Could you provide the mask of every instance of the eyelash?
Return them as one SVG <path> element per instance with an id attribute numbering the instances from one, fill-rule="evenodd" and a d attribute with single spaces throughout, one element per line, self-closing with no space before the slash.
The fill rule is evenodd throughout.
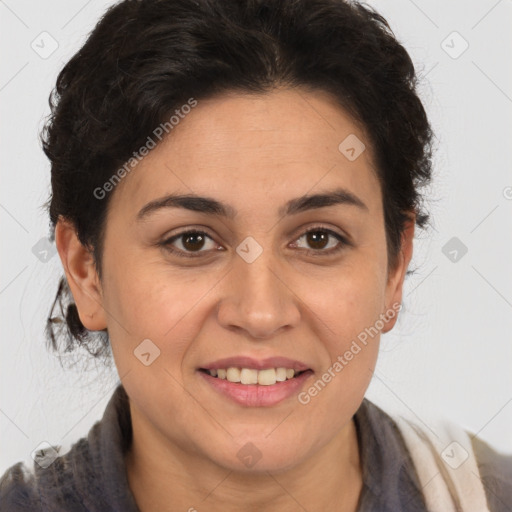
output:
<path id="1" fill-rule="evenodd" d="M 310 256 L 315 256 L 332 255 L 337 253 L 346 247 L 351 245 L 345 237 L 334 231 L 322 226 L 314 226 L 303 233 L 295 240 L 298 240 L 304 236 L 312 232 L 323 232 L 336 238 L 340 243 L 334 248 L 328 250 L 316 249 L 300 249 Z M 185 235 L 197 234 L 204 235 L 212 240 L 214 240 L 206 232 L 194 229 L 190 229 L 176 234 L 157 245 L 164 247 L 169 253 L 176 254 L 181 257 L 192 258 L 201 257 L 203 253 L 208 251 L 187 252 L 171 247 L 172 243 Z"/>

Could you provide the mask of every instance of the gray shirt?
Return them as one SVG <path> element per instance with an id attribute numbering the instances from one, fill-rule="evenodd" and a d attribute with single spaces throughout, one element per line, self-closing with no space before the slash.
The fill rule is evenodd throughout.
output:
<path id="1" fill-rule="evenodd" d="M 129 487 L 125 468 L 124 455 L 131 443 L 132 433 L 128 396 L 120 383 L 112 395 L 101 420 L 92 426 L 87 436 L 77 441 L 68 452 L 56 458 L 51 465 L 44 469 L 34 462 L 33 474 L 20 462 L 10 467 L 0 479 L 0 512 L 42 511 L 49 512 L 140 512 Z M 369 400 L 364 399 L 354 418 L 358 436 L 363 474 L 363 486 L 357 512 L 427 512 L 417 475 L 401 435 L 393 419 Z M 512 512 L 512 455 L 499 454 L 483 441 L 475 438 L 473 444 L 489 506 L 491 512 Z"/>

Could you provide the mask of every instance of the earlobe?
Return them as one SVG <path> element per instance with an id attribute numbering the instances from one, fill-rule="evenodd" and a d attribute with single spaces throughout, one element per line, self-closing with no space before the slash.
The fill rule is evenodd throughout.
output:
<path id="1" fill-rule="evenodd" d="M 413 254 L 413 242 L 415 227 L 416 215 L 412 213 L 406 222 L 402 234 L 400 252 L 398 256 L 398 262 L 395 269 L 391 272 L 388 278 L 388 282 L 386 288 L 386 309 L 383 313 L 383 317 L 389 318 L 389 320 L 384 320 L 384 326 L 382 333 L 390 331 L 394 326 L 398 318 L 398 312 L 396 306 L 402 303 L 402 299 L 403 285 L 406 273 Z"/>
<path id="2" fill-rule="evenodd" d="M 93 256 L 90 250 L 82 245 L 77 236 L 74 224 L 60 217 L 55 228 L 55 236 L 56 246 L 65 271 L 66 278 L 76 304 L 81 322 L 88 329 L 94 331 L 102 330 L 107 327 L 100 281 L 96 269 Z"/>

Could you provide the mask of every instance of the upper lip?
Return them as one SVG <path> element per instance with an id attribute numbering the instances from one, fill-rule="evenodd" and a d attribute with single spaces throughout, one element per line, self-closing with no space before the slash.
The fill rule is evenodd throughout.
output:
<path id="1" fill-rule="evenodd" d="M 247 356 L 238 356 L 234 357 L 223 358 L 207 364 L 200 368 L 208 370 L 213 369 L 226 369 L 230 367 L 254 369 L 260 370 L 263 369 L 285 367 L 283 368 L 292 369 L 296 371 L 302 371 L 310 369 L 308 365 L 299 361 L 284 357 L 279 356 L 262 359 L 257 359 Z"/>

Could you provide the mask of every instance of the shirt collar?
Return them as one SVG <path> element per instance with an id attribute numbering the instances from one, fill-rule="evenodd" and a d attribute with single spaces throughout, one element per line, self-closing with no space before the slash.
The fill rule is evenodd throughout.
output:
<path id="1" fill-rule="evenodd" d="M 391 417 L 376 405 L 365 398 L 354 416 L 354 421 L 357 431 L 364 485 L 360 502 L 378 504 L 380 510 L 400 511 L 425 510 L 424 499 L 415 468 L 397 425 Z M 370 506 L 368 510 L 375 510 Z"/>

